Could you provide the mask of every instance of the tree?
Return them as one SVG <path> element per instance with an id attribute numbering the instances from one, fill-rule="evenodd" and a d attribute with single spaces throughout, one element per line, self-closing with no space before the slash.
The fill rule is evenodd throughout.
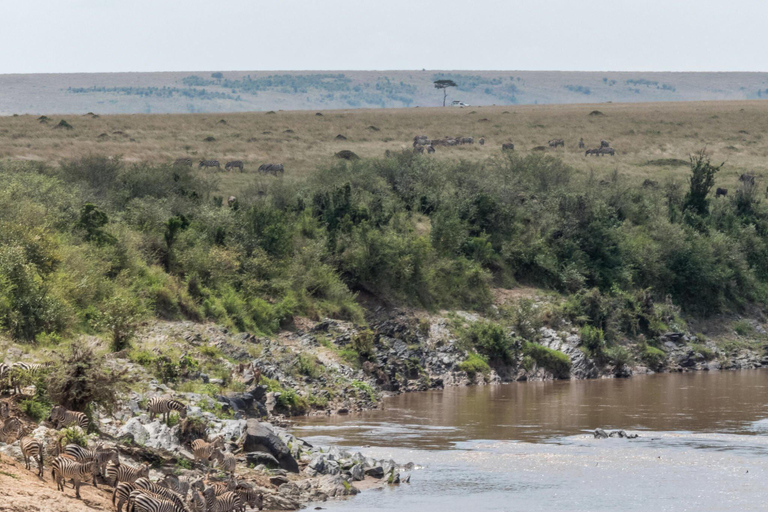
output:
<path id="1" fill-rule="evenodd" d="M 217 80 L 217 83 L 220 83 L 223 78 L 223 74 L 220 72 L 215 72 L 211 74 L 211 77 Z"/>
<path id="2" fill-rule="evenodd" d="M 443 90 L 444 94 L 443 102 L 443 106 L 445 106 L 447 95 L 447 88 L 451 87 L 455 87 L 458 85 L 452 80 L 444 79 L 434 81 L 434 88 Z"/>
<path id="3" fill-rule="evenodd" d="M 709 202 L 707 197 L 715 183 L 715 174 L 723 167 L 724 163 L 717 166 L 713 166 L 703 150 L 697 154 L 691 157 L 691 176 L 689 180 L 690 188 L 685 198 L 684 210 L 690 209 L 696 214 L 704 216 L 709 213 Z"/>

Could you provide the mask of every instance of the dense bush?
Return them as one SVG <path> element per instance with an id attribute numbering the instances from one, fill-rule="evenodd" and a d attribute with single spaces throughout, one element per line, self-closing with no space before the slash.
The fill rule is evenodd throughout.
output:
<path id="1" fill-rule="evenodd" d="M 571 362 L 567 355 L 563 353 L 543 346 L 536 343 L 526 342 L 523 347 L 523 354 L 533 360 L 537 365 L 550 371 L 555 377 L 564 379 L 570 376 Z"/>

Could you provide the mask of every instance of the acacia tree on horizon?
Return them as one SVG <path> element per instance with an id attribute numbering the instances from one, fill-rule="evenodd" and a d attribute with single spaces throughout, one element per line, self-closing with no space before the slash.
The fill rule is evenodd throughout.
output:
<path id="1" fill-rule="evenodd" d="M 452 87 L 456 87 L 457 85 L 453 80 L 447 79 L 443 79 L 434 81 L 434 86 L 436 89 L 440 89 L 444 91 L 443 103 L 444 107 L 446 103 L 447 93 L 447 88 Z"/>

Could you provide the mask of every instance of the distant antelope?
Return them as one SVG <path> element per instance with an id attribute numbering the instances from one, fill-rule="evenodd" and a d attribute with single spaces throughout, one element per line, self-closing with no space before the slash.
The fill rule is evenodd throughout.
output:
<path id="1" fill-rule="evenodd" d="M 191 158 L 179 158 L 174 161 L 173 166 L 184 166 L 191 167 L 193 166 L 193 162 Z"/>
<path id="2" fill-rule="evenodd" d="M 485 144 L 485 140 L 484 138 L 480 138 L 478 141 L 478 142 L 480 145 L 484 145 Z"/>
<path id="3" fill-rule="evenodd" d="M 473 137 L 462 137 L 457 139 L 461 145 L 466 144 L 472 144 L 475 142 L 474 141 Z"/>
<path id="4" fill-rule="evenodd" d="M 229 170 L 237 168 L 242 172 L 243 172 L 244 168 L 243 162 L 238 160 L 234 160 L 236 161 L 230 161 L 225 164 L 225 170 Z"/>
<path id="5" fill-rule="evenodd" d="M 502 146 L 502 151 L 513 151 L 515 148 L 514 144 L 512 143 L 503 143 Z"/>
<path id="6" fill-rule="evenodd" d="M 199 163 L 199 168 L 212 168 L 214 167 L 220 170 L 220 164 L 218 160 L 201 160 Z"/>
<path id="7" fill-rule="evenodd" d="M 755 176 L 753 175 L 744 173 L 739 177 L 739 181 L 754 185 L 755 181 Z"/>
<path id="8" fill-rule="evenodd" d="M 548 145 L 553 148 L 557 148 L 559 146 L 565 146 L 565 143 L 563 139 L 553 139 L 548 141 Z"/>

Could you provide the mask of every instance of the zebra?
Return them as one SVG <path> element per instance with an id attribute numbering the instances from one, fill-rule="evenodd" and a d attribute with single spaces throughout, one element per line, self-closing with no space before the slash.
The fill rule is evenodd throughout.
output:
<path id="1" fill-rule="evenodd" d="M 101 443 L 94 449 L 88 449 L 75 444 L 69 444 L 64 448 L 63 453 L 71 457 L 78 462 L 88 462 L 92 461 L 96 462 L 99 475 L 105 475 L 107 466 L 110 462 L 118 467 L 120 464 L 118 451 L 115 449 L 102 449 Z M 93 486 L 97 488 L 96 479 L 96 474 L 94 474 Z"/>
<path id="2" fill-rule="evenodd" d="M 33 376 L 42 370 L 50 366 L 50 363 L 33 363 L 17 362 L 6 366 L 8 366 L 6 372 L 9 377 L 9 387 L 13 389 L 14 394 L 20 395 L 21 393 L 22 378 L 25 374 L 28 375 Z M 0 376 L 2 376 L 2 370 L 0 370 Z"/>
<path id="3" fill-rule="evenodd" d="M 548 145 L 553 148 L 557 148 L 559 146 L 565 146 L 564 140 L 562 139 L 553 139 L 548 141 Z"/>
<path id="4" fill-rule="evenodd" d="M 727 196 L 728 190 L 729 189 L 717 187 L 719 188 L 716 189 L 716 198 L 723 197 Z"/>
<path id="5" fill-rule="evenodd" d="M 609 142 L 605 140 L 601 140 L 600 145 L 601 148 L 606 148 L 610 147 L 610 143 Z"/>
<path id="6" fill-rule="evenodd" d="M 584 149 L 585 148 L 585 144 L 583 138 L 580 138 L 578 145 L 579 150 L 580 149 Z"/>
<path id="7" fill-rule="evenodd" d="M 205 497 L 207 509 L 208 512 L 231 512 L 242 508 L 242 502 L 238 494 L 234 492 L 227 492 L 217 497 L 213 487 L 208 487 L 203 492 L 203 496 Z"/>
<path id="8" fill-rule="evenodd" d="M 201 460 L 206 461 L 210 460 L 211 457 L 216 449 L 223 446 L 223 440 L 221 437 L 217 437 L 214 441 L 209 443 L 202 439 L 195 440 L 190 444 L 194 455 L 195 461 Z"/>
<path id="9" fill-rule="evenodd" d="M 196 512 L 207 512 L 207 506 L 206 501 L 201 492 L 195 489 L 191 489 L 190 496 L 188 499 L 188 507 L 191 511 Z"/>
<path id="10" fill-rule="evenodd" d="M 427 146 L 427 153 L 430 154 L 435 153 L 436 150 L 432 144 L 431 144 Z"/>
<path id="11" fill-rule="evenodd" d="M 614 156 L 615 154 L 615 149 L 613 148 L 607 147 L 604 147 L 600 148 L 599 153 L 600 156 L 605 155 L 609 155 Z"/>
<path id="12" fill-rule="evenodd" d="M 53 460 L 52 465 L 51 475 L 57 484 L 57 489 L 63 493 L 66 480 L 72 479 L 76 492 L 76 498 L 81 500 L 80 491 L 80 487 L 81 481 L 85 479 L 88 475 L 92 475 L 95 470 L 95 462 L 81 463 L 75 461 L 65 456 L 58 456 Z"/>
<path id="13" fill-rule="evenodd" d="M 230 453 L 226 453 L 219 449 L 216 449 L 212 454 L 211 458 L 217 461 L 217 465 L 226 473 L 231 477 L 233 477 L 235 473 L 237 460 L 234 455 Z"/>
<path id="14" fill-rule="evenodd" d="M 214 489 L 214 495 L 219 496 L 227 492 L 234 491 L 236 486 L 232 481 L 212 481 L 206 480 L 204 483 L 204 488 L 210 487 Z"/>
<path id="15" fill-rule="evenodd" d="M 113 482 L 109 485 L 116 486 L 118 482 L 134 482 L 138 479 L 143 477 L 148 479 L 150 466 L 147 462 L 137 467 L 132 466 L 125 464 L 121 464 L 117 465 L 111 462 L 108 462 L 106 470 L 106 477 L 108 482 Z"/>
<path id="16" fill-rule="evenodd" d="M 185 505 L 181 495 L 172 490 L 157 483 L 152 482 L 147 478 L 142 477 L 133 482 L 137 490 L 145 490 L 157 495 L 167 500 L 172 502 L 183 509 Z"/>
<path id="17" fill-rule="evenodd" d="M 9 417 L 3 421 L 2 426 L 0 429 L 0 439 L 7 443 L 13 442 L 23 435 L 23 423 L 16 417 Z"/>
<path id="18" fill-rule="evenodd" d="M 183 166 L 192 167 L 193 163 L 192 159 L 190 158 L 178 158 L 173 162 L 173 166 Z"/>
<path id="19" fill-rule="evenodd" d="M 181 418 L 186 418 L 187 412 L 186 405 L 179 401 L 174 399 L 163 397 L 154 397 L 149 400 L 147 407 L 148 412 L 150 412 L 150 420 L 154 421 L 156 414 L 162 414 L 164 423 L 168 422 L 171 411 L 178 411 Z"/>
<path id="20" fill-rule="evenodd" d="M 52 422 L 56 425 L 56 429 L 73 425 L 79 426 L 83 431 L 87 431 L 89 426 L 89 420 L 85 414 L 81 412 L 71 411 L 68 410 L 62 406 L 58 405 L 52 409 L 48 420 Z"/>
<path id="21" fill-rule="evenodd" d="M 19 444 L 25 463 L 25 468 L 29 471 L 31 471 L 31 460 L 37 460 L 38 470 L 38 477 L 43 478 L 44 472 L 44 462 L 43 458 L 44 454 L 44 448 L 42 442 L 32 437 L 25 436 L 21 439 Z"/>
<path id="22" fill-rule="evenodd" d="M 156 494 L 143 490 L 136 490 L 130 493 L 128 500 L 127 512 L 186 512 L 186 506 L 180 507 L 173 502 L 167 500 Z"/>
<path id="23" fill-rule="evenodd" d="M 744 173 L 739 177 L 738 181 L 753 185 L 755 184 L 755 176 L 750 174 Z"/>
<path id="24" fill-rule="evenodd" d="M 218 160 L 201 160 L 199 163 L 199 168 L 210 168 L 214 167 L 220 170 L 220 164 Z"/>
<path id="25" fill-rule="evenodd" d="M 262 164 L 258 169 L 259 172 L 266 173 L 271 173 L 275 175 L 279 173 L 284 173 L 284 164 Z"/>
<path id="26" fill-rule="evenodd" d="M 502 151 L 513 151 L 515 148 L 514 144 L 512 143 L 503 143 L 502 146 Z"/>
<path id="27" fill-rule="evenodd" d="M 231 169 L 238 168 L 242 173 L 244 169 L 243 161 L 236 160 L 234 161 L 230 161 L 225 164 L 225 170 L 229 171 Z"/>
<path id="28" fill-rule="evenodd" d="M 244 511 L 246 506 L 252 508 L 256 508 L 260 510 L 263 508 L 263 493 L 249 487 L 238 485 L 235 490 L 235 492 L 240 498 L 243 505 L 242 511 Z"/>
<path id="29" fill-rule="evenodd" d="M 414 149 L 414 153 L 420 154 L 424 154 L 425 150 L 425 146 L 415 146 Z"/>
<path id="30" fill-rule="evenodd" d="M 117 512 L 122 512 L 122 506 L 129 498 L 131 493 L 137 489 L 136 483 L 131 482 L 119 482 L 115 487 L 112 496 L 112 503 L 115 508 Z"/>

